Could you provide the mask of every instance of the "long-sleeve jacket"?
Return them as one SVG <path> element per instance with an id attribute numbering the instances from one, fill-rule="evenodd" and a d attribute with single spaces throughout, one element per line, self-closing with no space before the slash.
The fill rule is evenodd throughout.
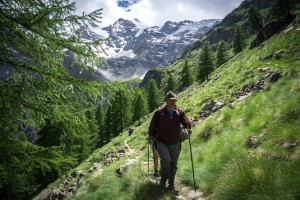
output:
<path id="1" fill-rule="evenodd" d="M 164 107 L 157 110 L 156 110 L 152 118 L 149 128 L 149 137 L 155 138 L 159 141 L 163 142 L 163 143 L 168 145 L 171 144 L 176 144 L 180 142 L 180 137 L 181 123 L 185 128 L 189 129 L 191 128 L 191 124 L 185 122 L 184 118 L 186 117 L 185 113 L 183 111 L 176 107 L 171 117 L 168 112 L 166 107 Z"/>

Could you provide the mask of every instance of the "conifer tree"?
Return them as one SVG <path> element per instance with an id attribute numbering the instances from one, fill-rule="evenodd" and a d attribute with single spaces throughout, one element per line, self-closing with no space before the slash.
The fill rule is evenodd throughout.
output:
<path id="1" fill-rule="evenodd" d="M 132 122 L 139 120 L 139 124 L 141 123 L 140 120 L 140 119 L 148 113 L 148 107 L 146 99 L 146 95 L 139 89 L 138 89 L 135 94 L 135 98 L 133 102 L 133 113 Z"/>
<path id="2" fill-rule="evenodd" d="M 172 74 L 169 74 L 167 77 L 167 79 L 166 84 L 164 88 L 164 92 L 167 93 L 169 91 L 177 92 L 176 91 L 176 89 L 174 77 Z"/>
<path id="3" fill-rule="evenodd" d="M 259 11 L 256 7 L 252 5 L 249 9 L 248 12 L 248 19 L 254 31 L 260 31 L 263 27 L 262 17 Z"/>
<path id="4" fill-rule="evenodd" d="M 111 102 L 108 102 L 106 113 L 105 122 L 105 131 L 104 138 L 105 142 L 107 142 L 111 139 L 112 135 L 113 126 L 112 119 L 113 116 L 112 109 L 113 111 L 112 104 Z M 112 100 L 111 99 L 110 97 L 110 100 L 111 101 L 114 101 Z"/>
<path id="5" fill-rule="evenodd" d="M 233 46 L 233 52 L 235 53 L 239 53 L 239 52 L 243 51 L 245 45 L 244 42 L 245 38 L 244 40 L 244 34 L 243 29 L 241 25 L 240 25 L 236 26 L 236 27 L 234 31 Z"/>
<path id="6" fill-rule="evenodd" d="M 89 108 L 86 113 L 86 117 L 88 125 L 88 131 L 87 133 L 89 141 L 87 141 L 87 143 L 89 147 L 89 153 L 95 149 L 98 145 L 99 137 L 99 126 L 98 126 L 94 110 L 92 109 L 94 108 Z"/>
<path id="7" fill-rule="evenodd" d="M 132 120 L 131 105 L 131 101 L 132 101 L 130 93 L 126 87 L 122 86 L 113 94 L 112 109 L 112 133 L 115 137 L 116 136 L 125 129 L 125 128 L 129 126 Z"/>
<path id="8" fill-rule="evenodd" d="M 0 45 L 1 49 L 0 62 L 1 69 L 5 68 L 10 72 L 0 79 L 0 173 L 1 181 L 0 186 L 1 196 L 5 199 L 27 199 L 38 190 L 43 183 L 42 179 L 47 179 L 46 174 L 54 171 L 61 173 L 69 169 L 78 161 L 79 157 L 77 150 L 80 145 L 80 140 L 87 135 L 89 126 L 85 121 L 86 117 L 83 111 L 87 100 L 93 99 L 104 87 L 79 79 L 70 76 L 63 64 L 66 54 L 66 50 L 74 55 L 75 61 L 83 70 L 88 68 L 87 63 L 94 65 L 99 63 L 94 48 L 101 50 L 101 39 L 90 41 L 81 39 L 79 35 L 73 34 L 82 28 L 84 24 L 95 26 L 100 20 L 101 9 L 78 17 L 74 13 L 76 9 L 75 3 L 71 3 L 67 0 L 33 1 L 13 0 L 0 0 L 0 10 Z M 49 124 L 55 128 L 60 124 L 60 135 L 55 138 L 54 143 L 48 143 L 44 141 L 44 145 L 36 145 L 27 140 L 20 125 L 30 126 L 42 131 Z M 67 26 L 71 30 L 67 32 L 63 27 Z M 57 144 L 56 138 L 61 139 Z M 106 89 L 111 87 L 106 84 Z"/>
<path id="9" fill-rule="evenodd" d="M 290 11 L 290 0 L 275 0 L 273 3 L 272 7 L 272 11 L 273 17 L 274 18 L 280 21 L 284 21 L 291 16 Z"/>
<path id="10" fill-rule="evenodd" d="M 100 102 L 99 104 L 96 111 L 96 118 L 98 126 L 98 130 L 99 140 L 98 144 L 100 148 L 105 142 L 105 115 L 102 104 Z"/>
<path id="11" fill-rule="evenodd" d="M 156 84 L 156 83 L 152 78 L 149 83 L 148 90 L 148 94 L 147 98 L 148 100 L 148 104 L 150 112 L 154 111 L 154 110 L 160 106 L 161 102 L 161 95 L 159 89 Z"/>
<path id="12" fill-rule="evenodd" d="M 200 54 L 198 68 L 198 78 L 197 76 L 198 81 L 202 82 L 206 80 L 205 79 L 208 81 L 209 74 L 213 71 L 214 68 L 213 63 L 213 57 L 211 47 L 209 42 L 207 40 L 204 44 L 204 45 Z"/>
<path id="13" fill-rule="evenodd" d="M 227 46 L 226 42 L 223 40 L 222 40 L 218 43 L 217 54 L 216 52 L 217 56 L 216 54 L 217 59 L 216 63 L 217 67 L 218 67 L 226 62 L 227 62 L 226 48 Z"/>
<path id="14" fill-rule="evenodd" d="M 192 81 L 190 71 L 189 72 L 188 60 L 185 60 L 184 66 L 181 72 L 180 80 L 181 90 L 182 90 L 187 87 L 191 85 Z"/>

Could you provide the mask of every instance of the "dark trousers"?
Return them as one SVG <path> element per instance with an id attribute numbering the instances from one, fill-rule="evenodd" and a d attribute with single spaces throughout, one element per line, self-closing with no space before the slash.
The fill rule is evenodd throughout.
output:
<path id="1" fill-rule="evenodd" d="M 165 183 L 167 180 L 168 178 L 169 180 L 169 184 L 170 186 L 174 186 L 175 177 L 177 169 L 177 164 L 180 153 L 181 147 L 181 143 L 178 144 L 174 146 L 169 146 L 159 141 L 157 141 L 157 149 L 160 157 L 161 169 L 160 167 L 161 178 L 161 182 Z"/>

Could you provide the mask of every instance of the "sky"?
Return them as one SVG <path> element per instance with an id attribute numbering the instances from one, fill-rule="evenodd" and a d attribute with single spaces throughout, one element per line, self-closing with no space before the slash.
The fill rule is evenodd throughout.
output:
<path id="1" fill-rule="evenodd" d="M 132 20 L 136 18 L 144 24 L 148 26 L 163 25 L 167 21 L 176 21 L 176 22 L 185 20 L 200 21 L 204 19 L 222 19 L 235 8 L 239 6 L 242 0 L 72 0 L 76 2 L 77 14 L 82 14 L 82 12 L 88 13 L 97 9 L 103 8 L 102 21 L 99 25 L 99 28 L 103 28 L 113 23 L 120 18 Z"/>

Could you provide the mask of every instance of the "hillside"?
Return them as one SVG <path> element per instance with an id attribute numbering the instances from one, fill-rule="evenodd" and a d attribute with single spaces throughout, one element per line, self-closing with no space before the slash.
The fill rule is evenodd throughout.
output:
<path id="1" fill-rule="evenodd" d="M 218 68 L 212 73 L 210 81 L 199 84 L 195 83 L 179 94 L 178 106 L 186 111 L 189 116 L 194 118 L 195 125 L 192 129 L 191 141 L 194 158 L 196 185 L 203 194 L 197 193 L 201 198 L 224 199 L 300 199 L 300 149 L 299 145 L 300 131 L 300 38 L 300 25 L 299 21 L 266 41 L 264 45 L 253 49 L 246 49 Z M 147 174 L 147 158 L 148 154 L 146 139 L 147 131 L 152 113 L 143 118 L 143 123 L 139 126 L 134 127 L 135 131 L 130 137 L 126 131 L 101 148 L 95 151 L 77 167 L 51 185 L 34 199 L 45 199 L 50 196 L 60 198 L 69 195 L 68 199 L 171 199 L 175 198 L 188 199 L 193 184 L 188 142 L 184 142 L 179 160 L 177 178 L 177 185 L 181 190 L 179 198 L 160 191 L 154 182 L 150 180 Z M 183 59 L 170 66 L 177 73 L 182 69 Z M 191 55 L 198 55 L 198 50 L 194 50 Z M 109 160 L 114 160 L 111 165 Z"/>

